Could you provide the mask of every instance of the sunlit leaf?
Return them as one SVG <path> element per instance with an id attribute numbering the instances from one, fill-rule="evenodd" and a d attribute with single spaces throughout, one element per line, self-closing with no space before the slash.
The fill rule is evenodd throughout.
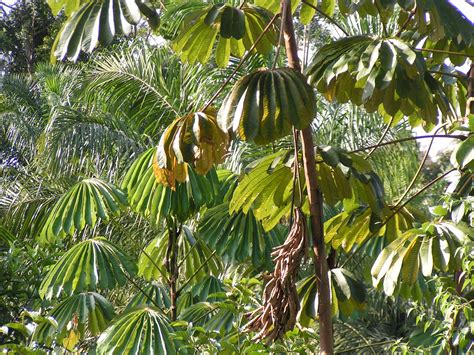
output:
<path id="1" fill-rule="evenodd" d="M 125 284 L 128 280 L 128 275 L 134 275 L 136 271 L 136 265 L 119 249 L 104 238 L 99 237 L 92 239 L 86 240 L 75 245 L 64 254 L 56 263 L 47 274 L 40 287 L 39 293 L 42 298 L 49 299 L 63 295 L 70 295 L 84 291 L 94 291 L 98 289 L 111 289 Z"/>

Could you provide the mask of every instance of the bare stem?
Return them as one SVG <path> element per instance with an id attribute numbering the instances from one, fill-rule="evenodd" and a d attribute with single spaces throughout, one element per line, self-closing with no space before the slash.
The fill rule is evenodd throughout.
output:
<path id="1" fill-rule="evenodd" d="M 463 57 L 474 58 L 474 55 L 472 54 L 456 52 L 443 50 L 434 49 L 422 48 L 413 48 L 413 50 L 423 52 L 442 53 L 444 54 L 461 56 Z"/>
<path id="2" fill-rule="evenodd" d="M 380 145 L 383 141 L 388 133 L 390 129 L 394 119 L 394 117 L 392 117 L 387 125 L 387 126 L 382 135 L 378 141 L 375 147 L 373 147 L 369 153 L 364 157 L 364 159 L 368 159 L 380 146 Z"/>
<path id="3" fill-rule="evenodd" d="M 398 206 L 401 202 L 408 194 L 411 189 L 412 189 L 424 166 L 426 162 L 432 147 L 435 138 L 437 133 L 444 127 L 447 125 L 445 123 L 438 128 L 435 131 L 427 149 L 419 166 L 416 172 L 405 191 L 400 197 L 395 204 L 395 206 Z"/>
<path id="4" fill-rule="evenodd" d="M 444 72 L 435 70 L 428 70 L 429 73 L 438 74 L 445 76 L 453 77 L 459 79 L 465 79 L 466 77 L 462 75 L 451 73 Z"/>
<path id="5" fill-rule="evenodd" d="M 468 138 L 468 136 L 462 135 L 453 135 L 445 134 L 443 135 L 430 135 L 416 136 L 403 138 L 392 141 L 382 143 L 365 147 L 359 148 L 355 150 L 348 152 L 349 153 L 358 153 L 367 150 L 384 146 L 401 143 L 408 141 L 422 139 L 431 138 L 435 137 L 436 138 L 448 138 L 455 139 L 464 140 Z"/>

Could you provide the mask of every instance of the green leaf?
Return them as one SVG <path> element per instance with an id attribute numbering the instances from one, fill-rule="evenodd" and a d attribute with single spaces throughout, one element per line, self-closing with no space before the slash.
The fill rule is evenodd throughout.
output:
<path id="1" fill-rule="evenodd" d="M 48 0 L 54 14 L 61 10 L 64 6 L 66 10 L 66 15 L 70 15 L 64 23 L 57 36 L 52 48 L 51 52 L 60 60 L 67 58 L 73 61 L 77 60 L 81 50 L 88 53 L 92 52 L 96 47 L 99 41 L 102 44 L 110 44 L 116 35 L 127 35 L 131 30 L 133 25 L 137 25 L 141 17 L 141 13 L 143 13 L 152 27 L 155 28 L 159 25 L 159 17 L 155 9 L 147 2 L 128 0 L 105 0 L 101 1 L 73 0 Z"/>
<path id="2" fill-rule="evenodd" d="M 231 131 L 241 139 L 247 141 L 252 141 L 259 145 L 266 144 L 290 134 L 292 125 L 298 129 L 304 129 L 311 123 L 315 116 L 316 108 L 316 101 L 314 93 L 310 86 L 306 84 L 306 78 L 296 71 L 288 68 L 278 69 L 260 69 L 243 77 L 235 84 L 218 113 L 218 124 L 224 132 Z"/>
<path id="3" fill-rule="evenodd" d="M 192 278 L 195 280 L 201 280 L 210 274 L 214 275 L 218 275 L 222 267 L 221 262 L 217 255 L 212 255 L 211 249 L 201 240 L 194 236 L 189 227 L 183 226 L 183 231 L 180 235 L 178 241 L 178 263 L 180 266 L 180 274 L 187 279 Z M 168 246 L 168 232 L 166 231 L 159 237 L 153 239 L 145 249 L 145 252 L 140 255 L 138 266 L 138 274 L 148 280 L 157 280 L 162 282 L 166 282 L 164 275 L 167 275 L 167 271 L 164 265 Z"/>
<path id="4" fill-rule="evenodd" d="M 172 340 L 171 335 L 173 329 L 169 323 L 168 319 L 164 316 L 156 309 L 152 307 L 145 307 L 131 310 L 125 312 L 115 319 L 113 323 L 99 338 L 97 342 L 97 354 L 145 354 L 149 355 L 158 354 L 174 354 L 177 350 L 178 343 Z"/>
<path id="5" fill-rule="evenodd" d="M 411 242 L 407 248 L 407 251 L 405 255 L 403 260 L 403 264 L 401 272 L 402 277 L 402 281 L 407 283 L 409 285 L 413 285 L 416 281 L 418 277 L 419 269 L 419 253 L 421 245 L 422 240 L 421 242 L 420 238 L 414 238 Z"/>
<path id="6" fill-rule="evenodd" d="M 308 5 L 304 2 L 301 7 L 300 14 L 300 20 L 303 25 L 308 25 L 311 21 L 315 14 L 316 10 L 312 7 Z M 317 5 L 318 1 L 316 0 L 309 0 L 308 3 L 312 4 L 315 8 Z"/>
<path id="7" fill-rule="evenodd" d="M 153 171 L 153 163 L 155 159 L 156 148 L 152 148 L 142 153 L 129 169 L 121 185 L 122 189 L 127 191 L 129 202 L 132 209 L 150 220 L 153 226 L 159 225 L 163 218 L 173 215 L 177 217 L 180 222 L 186 221 L 189 217 L 193 215 L 203 206 L 207 204 L 211 205 L 215 197 L 218 183 L 215 170 L 211 169 L 205 176 L 197 175 L 189 165 L 187 169 L 189 180 L 183 183 L 177 183 L 174 190 L 159 183 L 156 178 Z"/>
<path id="8" fill-rule="evenodd" d="M 109 301 L 99 294 L 92 292 L 75 294 L 67 298 L 52 309 L 47 315 L 58 321 L 55 325 L 50 322 L 41 323 L 35 330 L 33 335 L 33 339 L 38 342 L 47 346 L 51 346 L 53 342 L 60 343 L 68 336 L 69 330 L 73 329 L 79 333 L 79 338 L 84 339 L 86 335 L 86 331 L 93 335 L 98 335 L 106 329 L 111 320 L 115 315 L 113 306 Z"/>
<path id="9" fill-rule="evenodd" d="M 48 300 L 54 297 L 59 297 L 64 294 L 70 295 L 84 291 L 94 291 L 98 289 L 111 289 L 126 284 L 128 275 L 134 275 L 136 272 L 136 265 L 119 249 L 105 239 L 99 237 L 92 239 L 86 240 L 75 245 L 64 254 L 49 271 L 45 278 L 41 284 L 39 291 L 40 297 Z"/>
<path id="10" fill-rule="evenodd" d="M 333 16 L 334 14 L 336 2 L 336 0 L 322 0 L 320 4 L 321 10 L 323 12 L 329 16 Z"/>
<path id="11" fill-rule="evenodd" d="M 366 297 L 366 288 L 362 282 L 356 279 L 354 275 L 347 270 L 340 268 L 335 268 L 330 271 L 332 295 L 332 311 L 334 316 L 339 316 L 339 313 L 346 317 L 350 316 L 357 312 L 363 311 L 365 307 Z M 298 319 L 301 324 L 307 326 L 316 319 L 318 306 L 316 280 L 314 276 L 309 276 L 299 281 L 297 285 L 297 290 L 300 302 L 300 310 L 298 314 Z"/>
<path id="12" fill-rule="evenodd" d="M 152 282 L 143 288 L 143 292 L 139 292 L 131 299 L 127 305 L 126 309 L 128 310 L 140 306 L 145 306 L 143 305 L 152 306 L 157 305 L 161 308 L 169 309 L 171 305 L 171 302 L 168 288 L 164 284 Z"/>
<path id="13" fill-rule="evenodd" d="M 449 101 L 447 94 L 439 82 L 432 77 L 426 70 L 426 63 L 424 57 L 418 54 L 405 42 L 399 38 L 376 39 L 369 36 L 354 36 L 340 39 L 322 47 L 316 54 L 307 71 L 309 82 L 331 101 L 338 100 L 344 102 L 348 100 L 357 105 L 363 105 L 368 112 L 373 112 L 377 110 L 384 115 L 390 115 L 396 122 L 404 115 L 409 116 L 411 124 L 418 124 L 422 121 L 430 125 L 435 124 L 438 118 L 449 116 L 456 117 L 451 105 L 446 105 Z"/>
<path id="14" fill-rule="evenodd" d="M 250 258 L 255 266 L 269 263 L 271 250 L 282 243 L 284 238 L 284 233 L 278 228 L 265 232 L 261 223 L 255 217 L 251 209 L 246 215 L 242 211 L 236 212 L 231 215 L 229 212 L 229 203 L 226 202 L 215 207 L 208 209 L 202 217 L 199 223 L 199 234 L 207 243 L 210 247 L 226 260 L 236 263 L 242 262 L 248 258 Z"/>
<path id="15" fill-rule="evenodd" d="M 11 246 L 14 242 L 16 238 L 15 237 L 9 230 L 4 227 L 0 225 L 0 241 L 5 243 Z"/>
<path id="16" fill-rule="evenodd" d="M 60 12 L 62 8 L 65 8 L 65 12 L 66 16 L 70 16 L 72 12 L 76 10 L 78 7 L 84 3 L 88 2 L 87 0 L 83 1 L 79 0 L 48 0 L 48 5 L 49 5 L 54 16 L 57 16 L 59 12 Z"/>
<path id="17" fill-rule="evenodd" d="M 245 2 L 242 6 L 236 7 L 228 5 L 203 5 L 187 17 L 182 25 L 181 31 L 174 42 L 173 48 L 180 56 L 182 60 L 192 63 L 198 60 L 203 64 L 207 63 L 217 38 L 218 44 L 216 50 L 216 61 L 219 66 L 225 66 L 228 62 L 228 52 L 239 58 L 254 45 L 255 39 L 259 37 L 272 18 L 272 14 L 264 8 Z M 273 24 L 254 49 L 261 54 L 267 54 L 277 42 L 277 27 Z"/>
<path id="18" fill-rule="evenodd" d="M 466 167 L 474 169 L 474 164 L 472 163 L 474 160 L 474 136 L 471 136 L 462 142 L 461 142 L 453 153 L 455 160 L 456 165 L 462 169 L 466 168 Z"/>
<path id="19" fill-rule="evenodd" d="M 67 235 L 73 235 L 76 231 L 80 231 L 87 225 L 91 227 L 95 226 L 98 219 L 107 221 L 110 215 L 118 215 L 128 204 L 127 197 L 125 193 L 112 184 L 94 178 L 83 180 L 75 185 L 57 201 L 47 219 L 39 235 L 39 241 L 42 243 L 51 243 L 56 241 L 58 237 L 62 238 Z"/>

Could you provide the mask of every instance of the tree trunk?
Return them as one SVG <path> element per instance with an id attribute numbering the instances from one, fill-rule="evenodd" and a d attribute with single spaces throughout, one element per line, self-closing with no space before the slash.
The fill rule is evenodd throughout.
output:
<path id="1" fill-rule="evenodd" d="M 327 258 L 326 254 L 324 238 L 323 221 L 322 196 L 317 179 L 313 139 L 312 141 L 311 126 L 300 132 L 302 144 L 304 170 L 310 209 L 311 232 L 315 257 L 315 269 L 318 297 L 318 308 L 320 340 L 320 348 L 321 354 L 333 354 L 333 333 L 332 324 L 331 293 L 329 281 Z M 301 72 L 301 68 L 298 57 L 298 50 L 293 25 L 293 20 L 291 12 L 291 0 L 282 0 L 281 3 L 283 32 L 289 67 Z"/>

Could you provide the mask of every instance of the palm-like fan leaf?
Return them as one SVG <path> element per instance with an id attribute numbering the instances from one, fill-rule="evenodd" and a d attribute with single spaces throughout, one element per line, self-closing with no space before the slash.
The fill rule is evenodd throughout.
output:
<path id="1" fill-rule="evenodd" d="M 177 184 L 175 191 L 171 190 L 170 188 L 158 183 L 153 171 L 153 164 L 156 148 L 151 148 L 142 154 L 132 165 L 126 175 L 121 185 L 123 189 L 127 191 L 129 202 L 133 209 L 151 220 L 152 224 L 156 225 L 164 218 L 170 215 L 177 216 L 180 221 L 184 221 L 192 215 L 202 206 L 206 204 L 211 204 L 216 193 L 218 183 L 215 171 L 211 170 L 207 175 L 203 176 L 198 175 L 188 166 L 188 173 L 189 181 Z"/>
<path id="2" fill-rule="evenodd" d="M 39 293 L 42 298 L 49 299 L 60 296 L 63 294 L 69 295 L 84 291 L 94 291 L 98 289 L 111 289 L 119 285 L 123 285 L 127 282 L 129 275 L 134 275 L 136 271 L 136 264 L 131 261 L 121 250 L 105 239 L 99 237 L 81 242 L 75 245 L 64 254 L 56 263 L 47 274 L 40 287 Z"/>
<path id="3" fill-rule="evenodd" d="M 172 340 L 170 334 L 174 331 L 167 318 L 162 315 L 157 309 L 149 307 L 145 307 L 127 311 L 120 315 L 108 329 L 99 337 L 97 345 L 97 354 L 145 354 L 149 355 L 160 354 L 174 354 L 177 350 L 175 342 Z"/>
<path id="4" fill-rule="evenodd" d="M 246 215 L 243 211 L 239 211 L 229 214 L 229 203 L 226 202 L 217 206 L 207 210 L 200 221 L 199 234 L 208 244 L 213 249 L 226 260 L 233 262 L 242 262 L 248 258 L 250 258 L 255 266 L 259 266 L 264 265 L 269 262 L 272 249 L 282 243 L 284 239 L 284 232 L 279 228 L 273 229 L 266 233 L 260 221 L 257 221 L 250 208 Z"/>
<path id="5" fill-rule="evenodd" d="M 158 23 L 156 11 L 140 1 L 130 0 L 107 0 L 99 1 L 87 1 L 77 8 L 66 21 L 57 36 L 52 49 L 52 58 L 58 57 L 61 61 L 65 58 L 76 61 L 82 49 L 84 52 L 91 52 L 96 48 L 99 43 L 104 44 L 110 44 L 116 35 L 126 35 L 132 30 L 132 25 L 136 25 L 139 21 L 141 17 L 141 12 L 151 19 L 150 24 Z"/>
<path id="6" fill-rule="evenodd" d="M 383 287 L 384 291 L 387 295 L 391 295 L 400 288 L 400 280 L 406 286 L 412 286 L 419 278 L 420 269 L 424 277 L 431 276 L 433 270 L 443 271 L 460 269 L 461 256 L 458 251 L 458 247 L 464 244 L 468 239 L 467 237 L 469 232 L 462 224 L 456 225 L 450 222 L 441 222 L 439 223 L 425 223 L 421 229 L 413 229 L 406 232 L 399 238 L 395 240 L 391 243 L 380 253 L 371 270 L 374 286 L 378 286 L 383 281 Z"/>
<path id="7" fill-rule="evenodd" d="M 245 76 L 236 83 L 224 102 L 218 114 L 218 123 L 224 131 L 236 134 L 240 139 L 258 144 L 266 144 L 291 133 L 292 127 L 303 129 L 307 127 L 315 117 L 316 111 L 316 99 L 312 88 L 307 84 L 304 76 L 295 70 L 286 68 L 278 69 L 261 69 Z"/>
<path id="8" fill-rule="evenodd" d="M 171 301 L 167 287 L 159 283 L 153 282 L 143 288 L 143 292 L 139 292 L 131 299 L 127 305 L 126 309 L 132 309 L 139 306 L 146 305 L 151 306 L 156 305 L 162 308 L 168 309 L 171 305 Z"/>
<path id="9" fill-rule="evenodd" d="M 393 38 L 380 40 L 365 36 L 357 36 L 340 39 L 321 48 L 316 55 L 307 71 L 311 83 L 331 101 L 335 100 L 342 102 L 350 101 L 357 105 L 363 105 L 368 112 L 374 112 L 378 109 L 382 114 L 395 118 L 395 122 L 399 121 L 404 115 L 410 117 L 411 123 L 415 125 L 422 120 L 431 125 L 436 124 L 439 114 L 446 116 L 452 114 L 448 99 L 439 84 L 427 71 L 424 58 L 413 50 L 402 40 Z"/>
<path id="10" fill-rule="evenodd" d="M 257 160 L 252 166 L 252 170 L 242 178 L 232 197 L 229 210 L 233 213 L 241 209 L 245 214 L 252 208 L 254 216 L 259 220 L 263 222 L 263 226 L 267 231 L 273 228 L 279 222 L 281 218 L 289 215 L 291 209 L 293 185 L 291 168 L 294 159 L 291 151 L 282 151 Z M 372 213 L 380 218 L 385 205 L 383 189 L 379 178 L 371 169 L 369 164 L 359 156 L 348 154 L 330 147 L 318 148 L 320 153 L 317 166 L 319 183 L 326 202 L 332 206 L 339 201 L 344 201 L 348 209 L 356 208 L 361 204 L 370 205 Z M 307 200 L 302 201 L 303 210 L 307 211 Z M 296 195 L 296 203 L 302 198 Z"/>
<path id="11" fill-rule="evenodd" d="M 63 237 L 68 234 L 71 235 L 77 230 L 81 230 L 87 225 L 93 227 L 99 218 L 105 221 L 109 219 L 110 214 L 119 214 L 120 210 L 128 205 L 126 194 L 112 184 L 96 179 L 86 179 L 76 184 L 65 194 L 58 200 L 51 212 L 40 234 L 40 241 L 45 242 L 53 242 L 56 237 Z"/>
<path id="12" fill-rule="evenodd" d="M 109 301 L 99 294 L 91 292 L 70 296 L 56 306 L 49 312 L 49 316 L 53 318 L 57 321 L 57 325 L 56 329 L 51 323 L 42 323 L 35 330 L 33 340 L 50 347 L 53 342 L 62 343 L 65 338 L 75 339 L 79 340 L 84 338 L 87 330 L 91 335 L 98 335 L 107 328 L 108 324 L 115 315 L 113 306 Z M 67 348 L 73 348 L 75 344 L 69 343 Z"/>
<path id="13" fill-rule="evenodd" d="M 385 207 L 382 211 L 381 221 L 384 221 L 389 218 L 386 224 L 379 230 L 374 223 L 380 220 L 376 219 L 369 208 L 365 207 L 361 207 L 351 211 L 345 211 L 340 213 L 326 221 L 324 226 L 325 232 L 325 241 L 330 244 L 332 248 L 337 249 L 342 248 L 345 252 L 349 253 L 355 245 L 359 245 L 363 244 L 370 238 L 379 235 L 385 236 L 385 241 L 390 243 L 401 236 L 403 232 L 411 228 L 415 217 L 407 210 L 403 209 L 392 215 L 392 211 L 389 207 Z"/>
<path id="14" fill-rule="evenodd" d="M 345 269 L 341 268 L 331 269 L 332 311 L 336 318 L 340 314 L 347 317 L 351 315 L 355 312 L 362 311 L 366 300 L 366 290 L 364 284 L 355 277 L 352 273 Z M 311 276 L 301 280 L 298 284 L 298 292 L 300 300 L 299 322 L 304 325 L 307 325 L 316 318 L 318 306 L 316 283 L 315 276 Z"/>
<path id="15" fill-rule="evenodd" d="M 242 57 L 246 50 L 250 50 L 271 19 L 271 13 L 264 9 L 245 2 L 240 8 L 219 4 L 195 11 L 185 18 L 182 31 L 174 42 L 173 49 L 180 54 L 181 58 L 192 63 L 198 61 L 204 64 L 208 61 L 217 36 L 216 57 L 216 63 L 222 67 L 227 65 L 231 55 L 238 57 Z M 269 53 L 277 42 L 276 26 L 272 26 L 255 46 L 256 51 L 263 54 Z"/>

